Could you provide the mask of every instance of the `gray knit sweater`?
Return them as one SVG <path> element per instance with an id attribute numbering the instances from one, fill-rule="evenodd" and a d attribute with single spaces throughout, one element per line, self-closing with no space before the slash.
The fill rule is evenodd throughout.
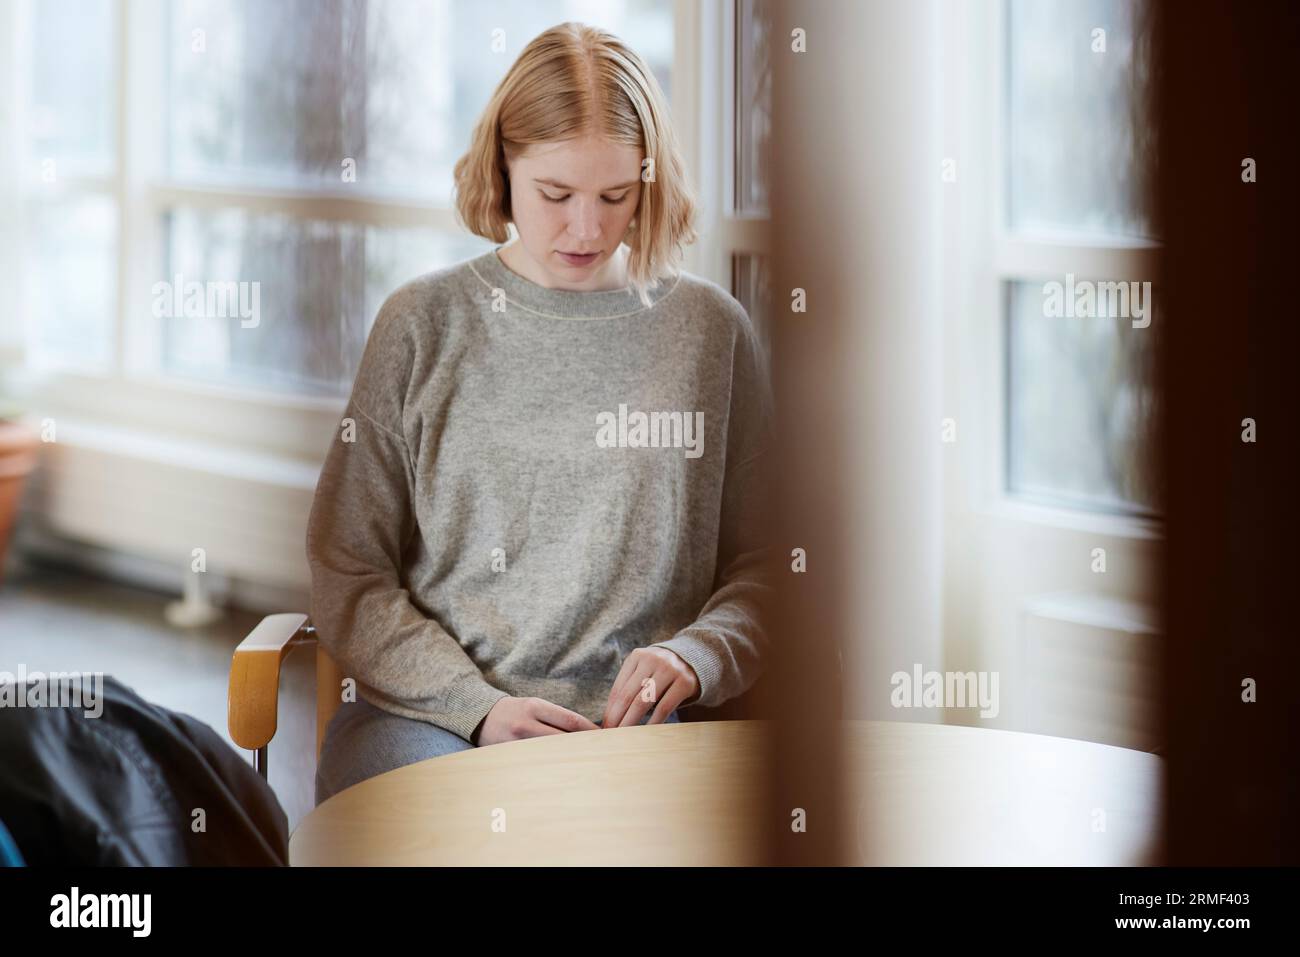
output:
<path id="1" fill-rule="evenodd" d="M 321 642 L 369 702 L 392 713 L 434 723 L 469 740 L 486 713 L 504 695 L 541 697 L 599 721 L 624 658 L 637 647 L 660 645 L 678 653 L 697 673 L 702 692 L 690 702 L 713 707 L 748 690 L 762 670 L 768 640 L 760 630 L 759 602 L 770 588 L 765 527 L 773 398 L 762 347 L 742 306 L 718 285 L 685 272 L 659 284 L 647 309 L 631 290 L 586 292 L 547 289 L 507 269 L 494 250 L 408 282 L 387 299 L 376 317 L 340 428 L 326 455 L 309 518 L 307 553 L 312 575 L 311 614 Z"/>

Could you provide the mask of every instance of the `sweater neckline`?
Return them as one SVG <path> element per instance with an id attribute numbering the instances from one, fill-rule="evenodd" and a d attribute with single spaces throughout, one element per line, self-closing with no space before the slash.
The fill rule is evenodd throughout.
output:
<path id="1" fill-rule="evenodd" d="M 680 279 L 680 274 L 661 281 L 647 290 L 652 306 L 647 308 L 630 285 L 619 290 L 579 291 L 553 289 L 542 286 L 512 271 L 497 255 L 505 244 L 501 244 L 469 261 L 470 268 L 489 289 L 501 289 L 506 300 L 534 315 L 547 319 L 574 320 L 612 319 L 639 314 L 656 305 L 672 291 Z"/>

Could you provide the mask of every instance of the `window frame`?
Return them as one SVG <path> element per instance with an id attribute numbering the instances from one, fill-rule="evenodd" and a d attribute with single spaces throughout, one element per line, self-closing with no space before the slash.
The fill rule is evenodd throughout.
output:
<path id="1" fill-rule="evenodd" d="M 968 61 L 968 77 L 961 118 L 948 118 L 966 124 L 973 113 L 989 117 L 983 138 L 967 124 L 960 138 L 978 150 L 991 187 L 977 200 L 963 194 L 962 223 L 964 242 L 984 252 L 965 263 L 960 281 L 974 293 L 972 313 L 985 333 L 965 375 L 970 387 L 961 405 L 977 409 L 978 460 L 965 477 L 967 502 L 986 517 L 1120 539 L 1163 540 L 1163 516 L 1095 510 L 1079 506 L 1033 502 L 1009 490 L 1009 332 L 1008 287 L 1013 281 L 1041 282 L 1044 276 L 1085 276 L 1116 280 L 1151 280 L 1157 276 L 1160 245 L 1157 241 L 1122 237 L 1086 240 L 1010 229 L 1006 146 L 1010 129 L 1008 67 L 1009 0 L 989 0 L 962 11 L 984 42 L 971 42 L 964 55 L 946 58 L 948 62 Z M 971 109 L 971 96 L 982 102 L 978 109 Z"/>
<path id="2" fill-rule="evenodd" d="M 681 126 L 695 132 L 694 143 L 687 147 L 689 164 L 696 173 L 700 199 L 699 219 L 700 239 L 686 254 L 687 268 L 718 283 L 736 296 L 742 291 L 735 287 L 733 270 L 736 256 L 770 256 L 770 214 L 737 209 L 736 197 L 739 94 L 741 65 L 738 58 L 738 33 L 744 0 L 699 5 L 686 0 L 677 0 L 679 7 L 698 20 L 698 30 L 690 38 L 677 38 L 697 45 L 702 50 L 717 50 L 720 54 L 711 62 L 695 50 L 689 60 L 701 70 L 690 79 L 699 92 L 698 103 L 709 108 Z"/>

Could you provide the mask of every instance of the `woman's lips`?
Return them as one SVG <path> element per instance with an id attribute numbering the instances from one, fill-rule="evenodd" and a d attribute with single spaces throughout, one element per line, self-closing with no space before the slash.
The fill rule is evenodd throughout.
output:
<path id="1" fill-rule="evenodd" d="M 590 264 L 599 256 L 599 252 L 595 252 L 584 255 L 577 256 L 560 250 L 559 254 L 569 265 L 576 266 L 581 266 Z"/>

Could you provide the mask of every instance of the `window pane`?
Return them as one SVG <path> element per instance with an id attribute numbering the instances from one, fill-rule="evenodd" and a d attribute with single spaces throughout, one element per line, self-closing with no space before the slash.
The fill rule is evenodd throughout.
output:
<path id="1" fill-rule="evenodd" d="M 1150 88 L 1150 5 L 1142 0 L 1010 0 L 1008 21 L 1010 141 L 1007 186 L 1010 225 L 1013 230 L 1135 236 L 1152 236 L 1150 193 L 1155 128 L 1146 111 Z"/>
<path id="2" fill-rule="evenodd" d="M 88 195 L 40 203 L 30 209 L 26 274 L 28 348 L 30 361 L 36 366 L 101 370 L 111 362 L 117 305 L 116 244 L 117 219 L 115 203 L 107 197 Z"/>
<path id="3" fill-rule="evenodd" d="M 170 71 L 171 170 L 178 178 L 291 186 L 341 186 L 344 160 L 355 160 L 356 184 L 365 191 L 451 201 L 453 165 L 467 147 L 472 128 L 499 79 L 527 43 L 548 27 L 571 18 L 610 29 L 629 43 L 647 60 L 667 95 L 671 95 L 672 4 L 666 1 L 507 0 L 492 4 L 441 0 L 183 0 L 170 6 Z M 494 30 L 499 29 L 502 49 L 493 51 Z"/>
<path id="4" fill-rule="evenodd" d="M 356 373 L 368 330 L 383 299 L 405 280 L 476 255 L 493 245 L 474 237 L 412 229 L 367 229 L 356 224 L 298 220 L 287 216 L 255 215 L 236 208 L 210 212 L 178 208 L 165 223 L 169 261 L 166 275 L 151 292 L 156 321 L 160 323 L 160 368 L 169 374 L 261 389 L 345 396 Z"/>
<path id="5" fill-rule="evenodd" d="M 770 298 L 768 264 L 765 257 L 738 253 L 732 257 L 733 295 L 744 307 L 762 341 L 764 350 L 770 359 L 770 333 L 769 316 Z"/>
<path id="6" fill-rule="evenodd" d="M 106 175 L 112 172 L 115 146 L 115 21 L 110 0 L 42 0 L 26 5 L 30 35 L 25 47 L 30 68 L 26 79 L 28 180 L 49 181 L 68 175 Z"/>
<path id="7" fill-rule="evenodd" d="M 768 213 L 768 147 L 771 123 L 771 76 L 769 46 L 772 29 L 772 10 L 768 0 L 741 0 L 738 6 L 737 39 L 737 109 L 736 207 L 739 212 L 760 215 Z"/>
<path id="8" fill-rule="evenodd" d="M 1043 282 L 1017 282 L 1009 284 L 1008 359 L 1008 482 L 1011 493 L 1046 504 L 1125 512 L 1157 511 L 1160 503 L 1151 464 L 1155 456 L 1154 339 L 1160 320 L 1149 311 L 1140 318 L 1132 300 L 1126 317 L 1109 296 L 1096 296 L 1095 316 L 1058 316 Z M 1135 328 L 1133 322 L 1151 322 L 1146 328 Z"/>

